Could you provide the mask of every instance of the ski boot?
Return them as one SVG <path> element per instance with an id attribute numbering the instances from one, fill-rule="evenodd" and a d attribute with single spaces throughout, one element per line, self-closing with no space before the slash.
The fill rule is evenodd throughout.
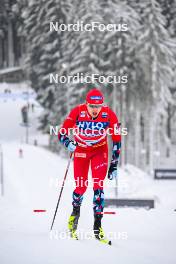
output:
<path id="1" fill-rule="evenodd" d="M 78 240 L 78 237 L 76 232 L 78 224 L 78 222 L 80 215 L 80 206 L 76 206 L 78 207 L 73 207 L 73 211 L 70 217 L 69 216 L 68 227 L 69 231 L 72 238 Z"/>
<path id="2" fill-rule="evenodd" d="M 96 215 L 94 215 L 94 227 L 93 225 L 94 234 L 95 238 L 101 242 L 102 243 L 111 245 L 111 241 L 110 241 L 107 239 L 106 238 L 103 230 L 101 226 L 101 223 L 102 215 L 98 214 Z"/>

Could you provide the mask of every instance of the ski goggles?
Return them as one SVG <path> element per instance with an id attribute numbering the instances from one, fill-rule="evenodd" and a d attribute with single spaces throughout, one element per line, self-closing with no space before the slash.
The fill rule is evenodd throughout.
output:
<path id="1" fill-rule="evenodd" d="M 97 109 L 102 107 L 104 105 L 100 104 L 89 104 L 87 105 L 91 108 L 97 108 Z"/>

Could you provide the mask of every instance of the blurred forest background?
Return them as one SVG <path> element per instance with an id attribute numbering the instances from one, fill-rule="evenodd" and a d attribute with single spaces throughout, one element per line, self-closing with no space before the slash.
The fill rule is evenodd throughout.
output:
<path id="1" fill-rule="evenodd" d="M 85 94 L 94 85 L 105 93 L 106 101 L 118 115 L 122 127 L 127 127 L 128 135 L 123 137 L 121 164 L 130 163 L 150 172 L 159 166 L 174 167 L 176 162 L 174 154 L 176 150 L 176 0 L 170 0 L 49 0 L 0 0 L 0 82 L 11 82 L 30 81 L 30 85 L 36 92 L 40 103 L 44 109 L 43 114 L 40 119 L 40 130 L 48 133 L 50 125 L 59 125 L 68 113 L 76 104 L 84 102 Z M 84 75 L 97 74 L 106 76 L 111 75 L 128 75 L 128 84 L 102 84 L 96 83 L 91 85 L 85 84 L 49 84 L 49 73 L 64 75 L 74 75 L 78 73 L 84 73 Z M 50 21 L 67 24 L 82 21 L 86 24 L 95 21 L 106 24 L 128 24 L 129 31 L 113 32 L 103 32 L 96 30 L 92 32 L 61 32 L 49 31 Z M 55 151 L 59 151 L 60 146 L 57 142 L 57 138 L 52 136 L 50 140 L 50 148 Z"/>

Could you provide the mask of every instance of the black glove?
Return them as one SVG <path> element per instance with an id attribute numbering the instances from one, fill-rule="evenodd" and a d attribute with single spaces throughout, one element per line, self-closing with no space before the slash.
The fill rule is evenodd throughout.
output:
<path id="1" fill-rule="evenodd" d="M 59 140 L 70 152 L 74 152 L 76 148 L 77 144 L 77 142 L 69 139 L 70 138 L 66 135 L 61 135 L 59 136 Z"/>
<path id="2" fill-rule="evenodd" d="M 108 171 L 108 179 L 111 180 L 112 180 L 118 177 L 118 173 L 117 166 L 118 162 L 114 162 L 112 160 Z"/>

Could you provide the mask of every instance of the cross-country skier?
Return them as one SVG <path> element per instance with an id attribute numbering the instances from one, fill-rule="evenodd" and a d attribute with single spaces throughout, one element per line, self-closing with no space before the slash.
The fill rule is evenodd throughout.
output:
<path id="1" fill-rule="evenodd" d="M 104 243 L 108 242 L 105 237 L 101 224 L 101 220 L 103 216 L 104 202 L 103 182 L 106 176 L 108 168 L 108 178 L 111 180 L 117 177 L 117 167 L 119 158 L 121 143 L 121 137 L 118 128 L 119 128 L 118 119 L 116 115 L 108 106 L 104 105 L 104 97 L 100 90 L 96 89 L 93 89 L 87 93 L 86 99 L 86 103 L 76 106 L 69 114 L 65 120 L 58 136 L 59 140 L 70 152 L 74 152 L 74 178 L 76 182 L 76 187 L 73 193 L 73 210 L 68 222 L 68 227 L 72 237 L 78 240 L 76 232 L 80 213 L 80 208 L 83 200 L 83 196 L 87 188 L 89 164 L 91 166 L 94 195 L 93 200 L 94 224 L 93 228 L 95 237 Z M 113 145 L 112 152 L 112 156 L 109 168 L 108 167 L 108 155 L 107 132 L 108 130 L 112 136 Z M 70 128 L 74 128 L 76 132 L 74 137 L 75 141 L 71 140 L 68 135 Z"/>

